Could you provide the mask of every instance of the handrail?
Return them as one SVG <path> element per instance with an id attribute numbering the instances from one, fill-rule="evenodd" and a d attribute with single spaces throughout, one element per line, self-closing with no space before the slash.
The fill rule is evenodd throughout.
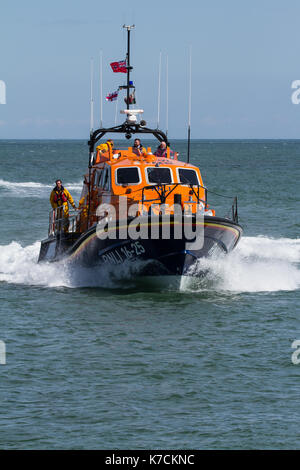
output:
<path id="1" fill-rule="evenodd" d="M 74 211 L 69 211 L 68 215 L 65 217 L 63 206 L 61 206 L 49 212 L 49 223 L 48 236 L 54 236 L 61 233 L 79 233 L 81 228 L 82 218 L 82 214 L 84 214 L 84 208 Z M 163 183 L 144 186 L 141 190 L 142 192 L 142 205 L 146 202 L 151 202 L 160 201 L 161 204 L 165 204 L 166 200 L 174 191 L 178 186 L 187 184 L 181 182 L 179 183 Z M 188 184 L 195 196 L 198 204 L 203 203 L 206 211 L 208 207 L 208 193 L 214 194 L 220 197 L 233 199 L 231 197 L 214 192 L 199 184 Z M 238 208 L 237 197 L 234 197 L 231 207 L 224 217 L 238 224 Z M 148 189 L 154 190 L 158 196 L 154 199 L 145 199 L 145 190 L 150 190 Z M 205 193 L 205 199 L 200 198 L 200 189 L 204 189 Z M 88 227 L 88 221 L 84 219 Z M 96 213 L 90 214 L 95 216 Z"/>
<path id="2" fill-rule="evenodd" d="M 68 216 L 64 215 L 63 205 L 57 208 L 50 211 L 49 216 L 49 223 L 48 236 L 56 235 L 59 233 L 74 233 L 78 231 L 79 217 L 82 210 L 77 210 L 69 211 Z"/>
<path id="3" fill-rule="evenodd" d="M 142 204 L 145 202 L 152 202 L 160 200 L 161 204 L 164 204 L 167 197 L 180 185 L 189 186 L 193 192 L 196 198 L 198 203 L 205 203 L 205 211 L 208 206 L 208 192 L 224 198 L 231 199 L 232 201 L 232 196 L 228 196 L 217 193 L 213 191 L 209 190 L 204 186 L 197 184 L 179 182 L 177 183 L 159 183 L 155 185 L 146 186 L 142 188 Z M 231 212 L 231 219 L 228 214 L 228 213 L 224 216 L 236 223 L 238 223 L 238 208 L 237 199 L 236 195 L 233 199 L 233 202 L 229 212 Z M 156 193 L 158 194 L 158 198 L 149 200 L 150 199 L 144 199 L 144 191 L 149 189 L 155 189 Z M 201 199 L 199 193 L 201 188 L 205 190 L 205 200 Z M 174 186 L 174 188 L 167 193 L 166 186 Z M 195 185 L 197 188 L 197 193 L 194 189 Z M 162 188 L 160 193 L 159 188 Z"/>

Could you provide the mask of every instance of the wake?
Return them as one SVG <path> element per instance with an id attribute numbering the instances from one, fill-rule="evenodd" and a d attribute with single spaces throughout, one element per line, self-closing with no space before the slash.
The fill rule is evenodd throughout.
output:
<path id="1" fill-rule="evenodd" d="M 182 290 L 198 290 L 210 288 L 220 291 L 243 292 L 271 292 L 284 290 L 289 291 L 300 289 L 300 239 L 292 239 L 284 238 L 276 239 L 260 236 L 258 237 L 243 237 L 235 250 L 228 255 L 217 259 L 205 259 L 199 260 L 195 274 L 205 271 L 205 279 L 189 282 L 188 278 L 181 285 Z"/>
<path id="2" fill-rule="evenodd" d="M 12 182 L 0 179 L 0 189 L 9 192 L 12 196 L 19 197 L 35 197 L 40 198 L 46 196 L 48 197 L 50 193 L 54 186 L 54 184 L 44 184 L 36 182 Z M 65 187 L 71 190 L 71 191 L 80 192 L 82 188 L 82 182 L 65 183 Z"/>
<path id="3" fill-rule="evenodd" d="M 87 268 L 70 266 L 67 261 L 63 261 L 52 263 L 47 262 L 37 263 L 41 244 L 37 242 L 29 246 L 23 247 L 18 243 L 14 241 L 8 245 L 0 246 L 0 283 L 3 282 L 10 284 L 21 284 L 31 286 L 38 286 L 52 288 L 64 287 L 71 288 L 82 287 L 125 288 L 130 285 L 123 282 L 128 278 L 128 267 L 119 267 L 117 278 L 115 271 L 109 267 L 93 268 L 91 269 Z"/>
<path id="4" fill-rule="evenodd" d="M 291 291 L 300 289 L 300 239 L 292 239 L 284 238 L 276 239 L 261 236 L 257 237 L 243 237 L 235 251 L 221 258 L 200 260 L 195 271 L 195 275 L 205 272 L 205 277 L 186 278 L 181 285 L 181 290 L 200 292 L 204 290 L 235 292 L 262 292 Z M 134 273 L 125 266 L 118 269 L 118 276 L 108 268 L 87 269 L 70 267 L 67 262 L 47 263 L 36 264 L 40 248 L 40 242 L 24 247 L 15 241 L 7 245 L 0 245 L 0 282 L 52 288 L 59 287 L 75 288 L 80 287 L 125 288 L 124 281 Z M 126 286 L 133 287 L 132 282 Z"/>

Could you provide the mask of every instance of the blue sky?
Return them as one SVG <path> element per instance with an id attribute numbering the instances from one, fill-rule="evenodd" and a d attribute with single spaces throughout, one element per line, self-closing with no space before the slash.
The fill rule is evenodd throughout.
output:
<path id="1" fill-rule="evenodd" d="M 166 56 L 169 63 L 169 138 L 184 138 L 187 133 L 188 105 L 188 71 L 189 47 L 192 46 L 192 138 L 299 138 L 300 106 L 291 103 L 292 82 L 300 78 L 300 2 L 296 0 L 202 0 L 137 2 L 90 0 L 26 0 L 2 0 L 0 8 L 0 79 L 6 82 L 6 105 L 0 105 L 0 138 L 87 138 L 89 133 L 90 59 L 94 57 L 95 121 L 99 123 L 99 54 L 103 50 L 103 94 L 115 91 L 126 75 L 112 73 L 109 62 L 125 58 L 126 46 L 126 34 L 122 29 L 123 23 L 136 25 L 132 38 L 132 64 L 134 68 L 132 77 L 137 88 L 138 105 L 145 110 L 144 116 L 149 126 L 157 127 L 158 66 L 160 51 L 162 56 L 160 127 L 166 129 Z M 114 124 L 115 104 L 103 102 L 104 125 Z M 118 123 L 123 119 L 118 113 Z"/>

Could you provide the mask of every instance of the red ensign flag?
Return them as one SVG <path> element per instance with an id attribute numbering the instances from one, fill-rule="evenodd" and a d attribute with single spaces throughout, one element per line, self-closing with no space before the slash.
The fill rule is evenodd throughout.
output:
<path id="1" fill-rule="evenodd" d="M 124 61 L 114 62 L 110 63 L 111 69 L 112 67 L 113 72 L 118 72 L 127 73 L 126 60 L 122 60 Z"/>

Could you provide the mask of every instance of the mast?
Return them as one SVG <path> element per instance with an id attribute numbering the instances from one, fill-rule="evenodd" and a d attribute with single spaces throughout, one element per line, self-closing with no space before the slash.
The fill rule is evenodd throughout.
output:
<path id="1" fill-rule="evenodd" d="M 104 126 L 103 125 L 103 104 L 102 106 L 103 98 L 103 53 L 101 49 L 100 56 L 100 127 Z"/>
<path id="2" fill-rule="evenodd" d="M 132 88 L 135 92 L 135 87 L 130 79 L 130 73 L 133 68 L 130 63 L 130 32 L 136 26 L 132 25 L 129 26 L 124 24 L 123 28 L 127 30 L 127 52 L 126 57 L 127 85 L 118 86 L 120 91 L 122 89 L 127 90 L 125 101 L 126 100 L 127 109 L 121 111 L 122 114 L 126 114 L 127 116 L 126 120 L 120 125 L 116 125 L 116 118 L 114 127 L 102 128 L 102 116 L 100 116 L 100 120 L 101 128 L 91 131 L 88 143 L 89 149 L 89 167 L 91 172 L 92 165 L 94 160 L 94 151 L 96 143 L 105 135 L 108 133 L 114 133 L 123 134 L 128 139 L 132 138 L 132 134 L 140 134 L 152 135 L 157 138 L 160 142 L 165 141 L 169 147 L 168 139 L 166 134 L 158 128 L 154 129 L 146 127 L 146 121 L 142 120 L 137 123 L 136 114 L 141 114 L 144 110 L 132 109 L 130 111 L 130 104 L 135 104 L 130 102 L 130 91 Z M 90 191 L 90 183 L 89 185 L 89 193 Z"/>
<path id="3" fill-rule="evenodd" d="M 162 54 L 160 51 L 159 60 L 159 65 L 158 82 L 158 103 L 157 120 L 157 129 L 159 128 L 160 112 L 160 102 L 161 84 L 161 62 Z"/>
<path id="4" fill-rule="evenodd" d="M 166 135 L 168 135 L 168 121 L 169 103 L 169 98 L 168 83 L 169 79 L 168 78 L 169 73 L 168 70 L 168 56 L 167 54 L 166 61 Z"/>
<path id="5" fill-rule="evenodd" d="M 94 126 L 94 107 L 93 88 L 93 83 L 94 65 L 93 58 L 91 58 L 90 69 L 90 133 L 92 134 Z"/>
<path id="6" fill-rule="evenodd" d="M 127 91 L 127 110 L 129 110 L 130 104 L 129 102 L 130 88 L 134 87 L 130 84 L 130 72 L 132 69 L 131 65 L 130 64 L 130 33 L 131 29 L 134 29 L 135 25 L 133 25 L 129 26 L 124 24 L 122 28 L 127 29 L 127 52 L 126 56 L 127 68 L 127 87 L 126 85 Z"/>
<path id="7" fill-rule="evenodd" d="M 190 45 L 189 58 L 189 95 L 188 114 L 188 139 L 187 158 L 187 163 L 191 162 L 190 161 L 190 143 L 191 123 L 191 104 L 192 84 L 192 49 Z"/>

